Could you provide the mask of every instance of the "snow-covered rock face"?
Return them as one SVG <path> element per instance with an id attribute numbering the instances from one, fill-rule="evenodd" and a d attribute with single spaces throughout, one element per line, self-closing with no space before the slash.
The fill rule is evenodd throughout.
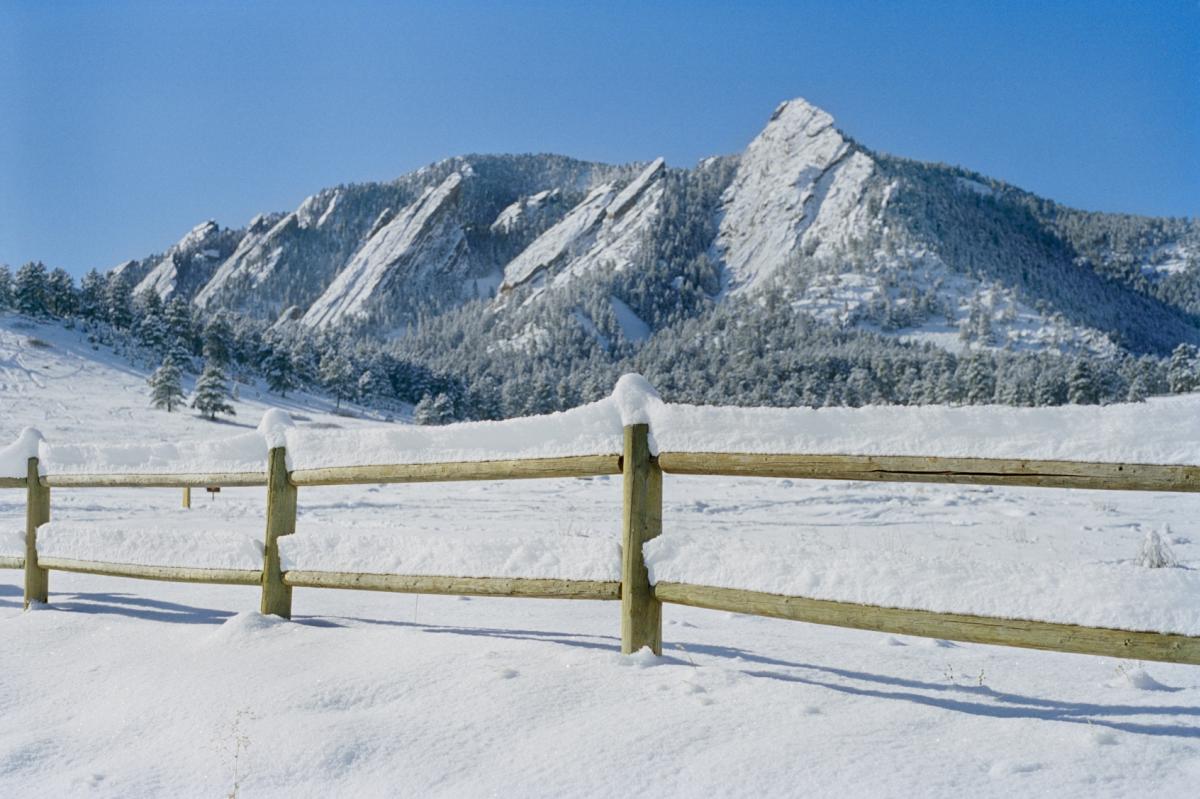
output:
<path id="1" fill-rule="evenodd" d="M 556 188 L 538 192 L 530 196 L 518 199 L 503 210 L 489 228 L 492 233 L 508 235 L 526 226 L 536 224 L 539 218 L 561 201 L 562 191 Z"/>
<path id="2" fill-rule="evenodd" d="M 265 229 L 265 220 L 259 215 L 252 221 L 248 232 L 233 255 L 220 266 L 210 281 L 195 297 L 194 303 L 202 308 L 219 305 L 230 293 L 229 289 L 237 282 L 255 286 L 262 284 L 266 276 L 274 272 L 280 261 L 282 248 L 271 246 L 273 239 L 295 224 L 297 216 L 293 213 L 285 216 L 274 225 Z"/>
<path id="3" fill-rule="evenodd" d="M 302 318 L 303 323 L 316 327 L 336 324 L 354 318 L 362 318 L 371 310 L 371 306 L 384 301 L 386 289 L 407 277 L 450 274 L 465 260 L 466 247 L 463 231 L 452 211 L 463 176 L 453 173 L 439 184 L 426 190 L 419 199 L 396 215 L 373 234 Z"/>
<path id="4" fill-rule="evenodd" d="M 564 281 L 603 265 L 609 265 L 618 270 L 626 267 L 633 261 L 644 241 L 642 233 L 659 212 L 663 192 L 664 160 L 658 157 L 621 191 L 611 182 L 597 187 L 563 219 L 540 236 L 505 267 L 502 290 L 508 290 L 550 272 L 557 272 L 556 281 Z"/>
<path id="5" fill-rule="evenodd" d="M 305 199 L 295 211 L 281 216 L 256 215 L 251 221 L 237 249 L 221 262 L 212 277 L 196 295 L 193 302 L 203 308 L 225 307 L 244 310 L 276 312 L 296 299 L 289 292 L 272 290 L 272 284 L 296 282 L 311 290 L 297 292 L 310 300 L 324 286 L 334 265 L 319 258 L 316 264 L 302 264 L 318 268 L 303 269 L 303 279 L 298 279 L 296 267 L 310 255 L 312 245 L 304 246 L 312 234 L 337 224 L 344 192 L 341 188 L 321 191 Z M 288 294 L 282 301 L 276 294 Z"/>
<path id="6" fill-rule="evenodd" d="M 799 98 L 779 105 L 769 123 L 742 155 L 736 176 L 724 195 L 719 233 L 714 248 L 717 259 L 724 265 L 727 288 L 744 289 L 759 285 L 805 246 L 817 254 L 849 242 L 866 221 L 859 202 L 874 167 L 870 157 L 859 151 L 836 130 L 832 116 Z"/>
<path id="7" fill-rule="evenodd" d="M 216 222 L 211 220 L 194 227 L 184 238 L 167 250 L 162 258 L 135 287 L 134 294 L 153 290 L 163 300 L 171 299 L 178 291 L 194 291 L 209 280 L 223 259 L 227 256 L 240 237 L 238 233 L 221 229 Z"/>

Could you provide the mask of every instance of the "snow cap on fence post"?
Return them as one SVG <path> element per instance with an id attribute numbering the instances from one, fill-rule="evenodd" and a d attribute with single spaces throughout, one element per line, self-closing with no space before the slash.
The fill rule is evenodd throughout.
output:
<path id="1" fill-rule="evenodd" d="M 638 424 L 650 424 L 651 405 L 662 403 L 661 397 L 652 385 L 641 374 L 629 373 L 620 377 L 615 386 L 612 396 L 620 414 L 623 426 Z"/>
<path id="2" fill-rule="evenodd" d="M 272 408 L 266 411 L 257 427 L 257 432 L 265 438 L 268 450 L 286 446 L 286 429 L 296 426 L 288 413 L 280 409 Z"/>
<path id="3" fill-rule="evenodd" d="M 22 478 L 26 476 L 28 458 L 40 457 L 40 446 L 44 440 L 44 436 L 36 428 L 25 427 L 14 442 L 0 450 L 0 476 Z"/>

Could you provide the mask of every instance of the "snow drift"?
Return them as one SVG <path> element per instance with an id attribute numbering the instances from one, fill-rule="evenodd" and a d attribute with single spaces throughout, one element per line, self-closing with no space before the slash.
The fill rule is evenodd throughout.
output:
<path id="1" fill-rule="evenodd" d="M 291 469 L 371 465 L 504 460 L 622 453 L 624 425 L 649 424 L 652 452 L 709 452 L 1017 459 L 1200 466 L 1200 395 L 1159 398 L 1136 404 L 1018 408 L 1003 406 L 881 406 L 861 408 L 753 408 L 679 405 L 664 402 L 647 380 L 634 374 L 622 376 L 610 397 L 566 411 L 501 421 L 467 422 L 443 426 L 385 425 L 347 430 L 312 429 L 296 425 L 282 410 L 269 410 L 255 432 L 202 440 L 98 444 L 44 441 L 36 430 L 26 429 L 15 442 L 0 451 L 0 477 L 24 477 L 28 457 L 39 456 L 42 474 L 175 474 L 205 472 L 265 472 L 268 449 L 286 445 Z"/>

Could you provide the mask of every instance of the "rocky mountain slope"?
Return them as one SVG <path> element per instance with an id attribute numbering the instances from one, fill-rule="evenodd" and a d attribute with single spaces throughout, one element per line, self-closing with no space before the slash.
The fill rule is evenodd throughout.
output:
<path id="1" fill-rule="evenodd" d="M 554 156 L 471 156 L 449 159 L 388 183 L 341 186 L 309 196 L 293 213 L 257 216 L 244 230 L 222 229 L 212 221 L 198 226 L 165 254 L 118 267 L 165 300 L 179 295 L 204 312 L 224 309 L 272 321 L 283 313 L 312 329 L 351 329 L 385 338 L 401 337 L 421 321 L 478 300 L 484 313 L 514 317 L 534 299 L 584 281 L 610 310 L 588 315 L 584 298 L 570 312 L 600 345 L 634 325 L 647 339 L 670 318 L 689 316 L 746 292 L 778 292 L 796 311 L 841 329 L 865 329 L 960 351 L 966 347 L 1162 354 L 1181 342 L 1200 342 L 1200 223 L 1080 212 L 962 169 L 919 163 L 871 152 L 837 129 L 831 115 L 800 99 L 782 103 L 742 154 L 679 170 L 662 161 L 613 167 Z M 634 296 L 637 282 L 653 297 Z"/>

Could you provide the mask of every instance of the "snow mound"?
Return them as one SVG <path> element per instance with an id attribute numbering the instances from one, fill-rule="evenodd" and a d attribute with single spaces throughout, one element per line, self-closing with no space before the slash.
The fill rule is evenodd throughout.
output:
<path id="1" fill-rule="evenodd" d="M 15 519 L 7 522 L 5 527 L 0 530 L 0 556 L 7 557 L 25 557 L 25 535 L 24 530 L 17 526 L 18 522 Z"/>
<path id="2" fill-rule="evenodd" d="M 258 612 L 240 612 L 230 617 L 219 626 L 209 637 L 209 642 L 222 644 L 239 643 L 248 643 L 265 631 L 276 629 L 288 624 L 287 621 L 277 616 L 265 615 Z"/>
<path id="3" fill-rule="evenodd" d="M 439 426 L 417 426 L 407 425 L 334 431 L 288 428 L 286 434 L 289 464 L 294 469 L 366 465 L 465 462 L 622 453 L 623 437 L 621 412 L 612 397 L 562 412 L 495 422 L 470 422 Z"/>
<path id="4" fill-rule="evenodd" d="M 460 577 L 546 578 L 585 580 L 620 581 L 620 548 L 615 536 L 555 535 L 488 538 L 450 538 L 443 536 L 412 536 L 393 529 L 360 529 L 351 532 L 302 529 L 295 534 L 279 538 L 282 567 L 289 570 Z"/>
<path id="5" fill-rule="evenodd" d="M 790 453 L 816 455 L 890 455 L 1111 462 L 1169 465 L 1200 465 L 1200 395 L 1186 395 L 1135 404 L 1022 408 L 1003 406 L 876 406 L 865 408 L 747 408 L 661 404 L 649 404 L 651 429 L 661 452 Z"/>
<path id="6" fill-rule="evenodd" d="M 168 517 L 158 517 L 151 521 L 98 522 L 52 521 L 38 528 L 37 547 L 40 556 L 150 566 L 260 570 L 263 563 L 262 538 L 266 523 L 230 525 L 226 522 L 181 513 Z"/>
<path id="7" fill-rule="evenodd" d="M 266 438 L 257 431 L 228 437 L 175 442 L 111 444 L 50 444 L 42 446 L 43 474 L 178 474 L 212 472 L 265 472 L 268 448 Z"/>
<path id="8" fill-rule="evenodd" d="M 39 446 L 44 438 L 38 430 L 27 426 L 21 432 L 16 441 L 0 450 L 0 477 L 11 478 L 23 478 L 27 476 L 29 458 L 39 457 Z"/>
<path id="9" fill-rule="evenodd" d="M 1139 691 L 1150 691 L 1171 692 L 1177 690 L 1160 682 L 1148 673 L 1144 667 L 1138 666 L 1133 668 L 1121 668 L 1119 679 L 1109 683 L 1110 687 L 1130 687 Z"/>
<path id="10" fill-rule="evenodd" d="M 670 582 L 697 584 L 868 605 L 1132 630 L 1148 630 L 1194 636 L 1200 635 L 1200 619 L 1194 610 L 1200 600 L 1200 570 L 1145 570 L 1131 563 L 998 562 L 994 559 L 973 559 L 959 552 L 950 555 L 886 552 L 818 542 L 768 541 L 733 537 L 669 532 L 643 545 L 651 583 Z"/>
<path id="11" fill-rule="evenodd" d="M 47 444 L 36 430 L 27 429 L 15 443 L 0 451 L 0 476 L 22 477 L 28 456 L 39 454 L 43 474 L 175 474 L 217 472 L 265 472 L 268 449 L 286 445 L 291 469 L 376 465 L 483 461 L 614 454 L 623 452 L 623 426 L 649 423 L 652 452 L 705 452 L 1011 459 L 1200 466 L 1200 395 L 1159 398 L 1136 404 L 1023 408 L 1000 406 L 876 406 L 865 408 L 750 408 L 666 404 L 645 377 L 629 373 L 619 379 L 610 397 L 566 411 L 500 421 L 468 422 L 442 426 L 384 425 L 338 430 L 298 428 L 284 410 L 268 409 L 255 432 L 202 440 L 112 444 Z"/>
<path id="12" fill-rule="evenodd" d="M 286 446 L 286 430 L 296 425 L 289 414 L 281 409 L 271 408 L 266 411 L 256 429 L 259 435 L 264 437 L 268 449 Z"/>
<path id="13" fill-rule="evenodd" d="M 659 408 L 664 404 L 655 388 L 641 375 L 634 373 L 628 373 L 619 378 L 612 395 L 612 400 L 616 404 L 623 425 L 650 424 L 650 407 Z"/>

